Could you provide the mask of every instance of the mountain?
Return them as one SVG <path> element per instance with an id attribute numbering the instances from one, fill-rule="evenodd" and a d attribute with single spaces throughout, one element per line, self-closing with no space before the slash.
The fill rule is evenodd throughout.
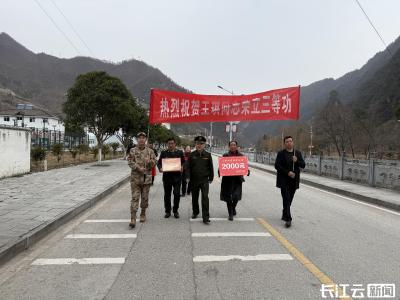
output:
<path id="1" fill-rule="evenodd" d="M 301 88 L 301 102 L 300 121 L 305 122 L 310 120 L 326 105 L 330 91 L 336 90 L 338 93 L 343 104 L 357 103 L 360 106 L 365 99 L 365 93 L 380 95 L 378 86 L 382 82 L 380 74 L 386 74 L 389 68 L 396 70 L 392 58 L 400 51 L 400 36 L 385 50 L 378 53 L 359 69 L 352 71 L 337 79 L 329 78 L 318 81 Z M 264 134 L 276 134 L 279 129 L 283 127 L 287 127 L 296 123 L 293 121 L 260 121 L 247 124 L 242 133 L 241 138 L 254 142 L 255 138 L 259 138 Z M 395 77 L 385 76 L 388 85 L 399 86 L 399 81 L 394 79 Z M 378 100 L 373 97 L 369 100 L 373 103 Z M 372 104 L 369 114 L 374 108 Z M 375 91 L 370 90 L 375 86 Z M 382 85 L 382 89 L 387 88 Z"/>
<path id="2" fill-rule="evenodd" d="M 36 54 L 26 48 L 17 42 L 5 33 L 0 33 L 0 87 L 7 88 L 13 91 L 22 97 L 31 99 L 33 103 L 46 107 L 54 113 L 61 114 L 62 110 L 62 104 L 65 100 L 65 94 L 68 88 L 72 86 L 77 75 L 91 71 L 98 70 L 103 70 L 113 76 L 119 77 L 126 85 L 133 95 L 148 102 L 151 88 L 169 89 L 178 91 L 187 92 L 187 90 L 177 84 L 159 70 L 146 64 L 146 63 L 134 59 L 117 63 L 107 62 L 87 57 L 77 57 L 69 59 L 62 59 L 42 53 Z"/>
<path id="3" fill-rule="evenodd" d="M 103 70 L 111 75 L 119 77 L 126 85 L 133 95 L 148 103 L 150 88 L 156 88 L 187 92 L 185 88 L 181 87 L 159 70 L 143 62 L 134 59 L 117 63 L 108 62 L 86 57 L 77 57 L 69 59 L 62 59 L 42 53 L 36 54 L 24 47 L 5 33 L 0 33 L 0 88 L 6 88 L 13 91 L 22 98 L 30 99 L 32 103 L 45 108 L 51 112 L 60 115 L 67 89 L 72 86 L 77 75 L 96 70 Z M 393 66 L 393 59 L 400 48 L 400 37 L 384 51 L 378 53 L 361 68 L 348 73 L 337 79 L 329 78 L 318 81 L 301 88 L 301 122 L 306 122 L 312 119 L 326 104 L 331 90 L 336 90 L 342 102 L 347 105 L 353 104 L 365 108 L 365 113 L 372 113 L 376 110 L 383 111 L 379 117 L 383 123 L 388 115 L 382 107 L 382 90 L 391 89 L 392 93 L 384 96 L 391 101 L 398 96 L 397 87 L 399 81 L 394 81 L 397 65 Z M 253 144 L 265 134 L 276 134 L 280 129 L 297 123 L 294 121 L 259 121 L 255 122 L 241 122 L 238 126 L 238 133 L 236 137 L 242 144 Z M 200 133 L 202 128 L 210 128 L 208 123 L 196 123 L 194 124 L 180 124 L 172 127 L 180 133 Z M 225 123 L 214 123 L 213 132 L 221 140 L 226 141 Z M 8 108 L 14 104 L 9 97 L 5 100 L 0 97 L 0 107 Z"/>
<path id="4" fill-rule="evenodd" d="M 356 99 L 351 104 L 352 107 L 363 116 L 368 116 L 375 126 L 380 126 L 390 120 L 395 119 L 395 111 L 400 108 L 400 48 L 393 55 L 389 61 L 380 69 L 376 72 L 366 81 L 362 85 L 359 90 Z"/>

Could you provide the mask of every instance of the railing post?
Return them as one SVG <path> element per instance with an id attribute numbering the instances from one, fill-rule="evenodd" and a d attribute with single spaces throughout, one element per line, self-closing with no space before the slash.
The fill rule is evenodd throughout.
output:
<path id="1" fill-rule="evenodd" d="M 339 179 L 342 180 L 344 179 L 344 173 L 345 157 L 345 153 L 343 152 L 344 153 L 340 156 L 339 169 Z"/>
<path id="2" fill-rule="evenodd" d="M 368 172 L 368 184 L 373 187 L 375 186 L 375 161 L 374 159 L 370 157 L 368 165 L 369 165 Z"/>
<path id="3" fill-rule="evenodd" d="M 322 156 L 320 155 L 318 155 L 318 164 L 317 168 L 318 166 L 318 171 L 317 171 L 319 176 L 321 176 L 322 172 Z"/>

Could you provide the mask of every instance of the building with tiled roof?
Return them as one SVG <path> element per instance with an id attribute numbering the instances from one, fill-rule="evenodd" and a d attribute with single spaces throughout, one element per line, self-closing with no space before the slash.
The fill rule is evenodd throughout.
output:
<path id="1" fill-rule="evenodd" d="M 65 128 L 63 123 L 59 117 L 55 116 L 43 109 L 35 106 L 31 104 L 18 104 L 15 109 L 8 109 L 0 111 L 0 124 L 3 125 L 25 127 L 33 129 L 46 130 L 51 130 L 64 132 Z"/>

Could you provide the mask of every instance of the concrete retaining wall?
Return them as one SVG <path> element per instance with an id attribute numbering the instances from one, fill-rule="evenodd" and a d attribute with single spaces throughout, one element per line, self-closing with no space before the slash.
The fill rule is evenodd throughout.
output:
<path id="1" fill-rule="evenodd" d="M 18 175 L 30 172 L 30 161 L 31 139 L 31 133 L 30 129 L 16 127 L 0 126 L 0 178 Z"/>

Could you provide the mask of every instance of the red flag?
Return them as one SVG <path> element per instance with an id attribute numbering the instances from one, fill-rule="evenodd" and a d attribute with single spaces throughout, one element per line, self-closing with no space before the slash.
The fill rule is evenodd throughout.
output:
<path id="1" fill-rule="evenodd" d="M 150 103 L 150 123 L 167 123 L 190 122 L 211 122 L 265 120 L 295 120 L 299 118 L 300 96 L 300 86 L 278 89 L 250 95 L 206 95 L 182 93 L 171 91 L 152 89 Z"/>

